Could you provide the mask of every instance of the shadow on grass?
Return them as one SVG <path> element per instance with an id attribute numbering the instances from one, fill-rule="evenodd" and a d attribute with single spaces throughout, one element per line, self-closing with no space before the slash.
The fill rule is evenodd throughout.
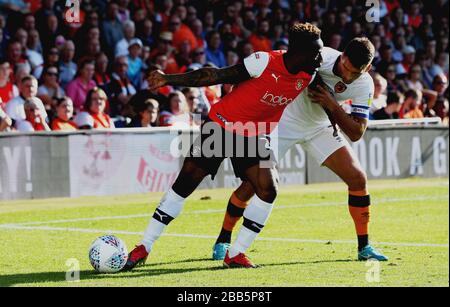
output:
<path id="1" fill-rule="evenodd" d="M 180 274 L 194 272 L 200 272 L 226 270 L 222 266 L 221 262 L 213 262 L 208 258 L 197 258 L 195 259 L 187 259 L 179 261 L 155 263 L 150 263 L 142 267 L 137 268 L 131 272 L 122 272 L 115 274 L 101 274 L 91 270 L 80 271 L 80 281 L 110 279 L 126 279 L 173 274 Z M 0 275 L 0 287 L 8 287 L 23 284 L 34 284 L 38 287 L 40 283 L 59 282 L 66 282 L 66 272 L 41 272 L 37 273 L 21 274 Z M 300 265 L 330 263 L 340 263 L 353 262 L 357 260 L 346 259 L 344 260 L 336 260 L 300 261 L 280 263 L 272 263 L 261 265 L 260 269 L 264 269 L 266 267 L 272 267 L 294 265 Z M 202 268 L 197 267 L 185 268 L 155 268 L 155 266 L 185 263 L 205 262 L 206 261 L 211 261 L 211 263 L 217 263 L 217 266 Z M 79 283 L 67 283 L 67 285 L 72 285 L 77 286 Z"/>

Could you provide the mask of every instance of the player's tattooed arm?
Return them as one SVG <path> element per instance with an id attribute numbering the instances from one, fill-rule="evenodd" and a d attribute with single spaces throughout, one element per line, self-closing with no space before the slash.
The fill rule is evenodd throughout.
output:
<path id="1" fill-rule="evenodd" d="M 166 85 L 176 86 L 197 87 L 207 86 L 219 84 L 236 84 L 247 80 L 251 78 L 244 64 L 237 64 L 235 65 L 223 68 L 216 68 L 206 67 L 191 72 L 180 74 L 165 74 L 161 71 L 154 71 L 150 73 L 147 79 L 150 91 Z"/>
<path id="2" fill-rule="evenodd" d="M 309 89 L 309 96 L 313 102 L 319 104 L 330 113 L 335 122 L 345 134 L 349 137 L 352 142 L 355 142 L 362 138 L 367 128 L 368 120 L 366 119 L 350 115 L 345 112 L 336 100 L 334 96 L 326 89 L 322 86 L 318 85 L 316 89 Z"/>

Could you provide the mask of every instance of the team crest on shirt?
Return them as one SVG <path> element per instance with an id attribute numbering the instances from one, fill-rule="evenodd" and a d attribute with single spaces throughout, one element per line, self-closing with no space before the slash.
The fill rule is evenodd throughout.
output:
<path id="1" fill-rule="evenodd" d="M 300 79 L 296 81 L 296 90 L 300 91 L 303 87 L 304 81 L 301 79 Z"/>
<path id="2" fill-rule="evenodd" d="M 335 86 L 334 88 L 335 92 L 340 94 L 341 93 L 345 92 L 347 88 L 347 86 L 341 81 L 339 81 Z"/>

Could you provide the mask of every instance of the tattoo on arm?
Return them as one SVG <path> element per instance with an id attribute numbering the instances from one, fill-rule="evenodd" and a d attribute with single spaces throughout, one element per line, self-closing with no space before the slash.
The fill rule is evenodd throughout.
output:
<path id="1" fill-rule="evenodd" d="M 245 81 L 251 78 L 251 77 L 243 64 L 239 64 L 232 66 L 219 69 L 220 68 L 203 68 L 187 73 L 181 74 L 177 74 L 163 75 L 169 85 L 178 86 L 198 87 L 205 86 L 220 84 L 234 84 Z"/>

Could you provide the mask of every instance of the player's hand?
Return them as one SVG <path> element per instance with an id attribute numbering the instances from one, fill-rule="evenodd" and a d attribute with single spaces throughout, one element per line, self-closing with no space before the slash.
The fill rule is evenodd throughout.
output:
<path id="1" fill-rule="evenodd" d="M 329 110 L 330 111 L 334 111 L 339 105 L 338 103 L 332 94 L 325 88 L 321 85 L 317 85 L 316 89 L 309 88 L 308 91 L 308 95 L 312 102 L 316 103 Z"/>
<path id="2" fill-rule="evenodd" d="M 165 86 L 167 83 L 167 81 L 164 76 L 164 72 L 163 72 L 159 70 L 155 70 L 157 71 L 153 71 L 148 75 L 147 79 L 148 85 L 149 90 L 154 91 L 155 91 L 159 88 Z"/>

